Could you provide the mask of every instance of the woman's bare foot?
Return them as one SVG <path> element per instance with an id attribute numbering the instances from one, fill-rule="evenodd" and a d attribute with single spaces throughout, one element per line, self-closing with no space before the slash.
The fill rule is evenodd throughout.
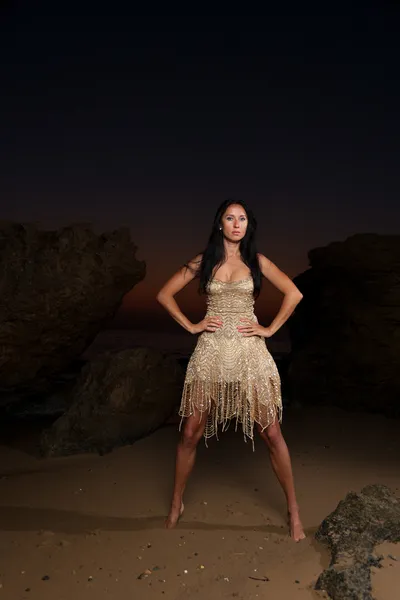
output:
<path id="1" fill-rule="evenodd" d="M 306 537 L 303 528 L 300 518 L 299 513 L 297 508 L 291 512 L 288 512 L 288 520 L 290 531 L 290 536 L 294 541 L 298 542 Z"/>
<path id="2" fill-rule="evenodd" d="M 168 516 L 166 520 L 165 525 L 167 529 L 171 529 L 175 527 L 177 524 L 184 511 L 184 505 L 182 501 L 180 507 L 174 504 L 172 505 Z"/>

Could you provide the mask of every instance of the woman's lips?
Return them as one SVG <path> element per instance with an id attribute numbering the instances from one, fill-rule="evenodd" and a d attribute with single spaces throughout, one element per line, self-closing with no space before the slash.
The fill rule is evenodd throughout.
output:
<path id="1" fill-rule="evenodd" d="M 240 232 L 238 231 L 233 231 L 232 234 L 235 235 L 240 235 Z"/>

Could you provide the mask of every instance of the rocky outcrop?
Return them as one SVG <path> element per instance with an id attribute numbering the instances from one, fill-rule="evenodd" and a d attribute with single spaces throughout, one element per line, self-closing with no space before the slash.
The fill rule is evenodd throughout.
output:
<path id="1" fill-rule="evenodd" d="M 136 248 L 127 229 L 96 235 L 89 226 L 81 225 L 66 227 L 57 231 L 40 231 L 34 226 L 5 223 L 0 226 L 0 391 L 10 399 L 12 393 L 46 391 L 50 386 L 51 379 L 68 367 L 72 360 L 80 356 L 99 331 L 112 318 L 126 293 L 145 276 L 145 263 L 135 259 Z"/>
<path id="2" fill-rule="evenodd" d="M 325 590 L 333 600 L 373 600 L 372 592 L 370 566 L 379 566 L 383 557 L 373 555 L 375 546 L 385 541 L 400 542 L 400 501 L 386 486 L 378 485 L 371 485 L 363 488 L 359 494 L 351 492 L 323 522 L 316 533 L 317 540 L 328 545 L 331 552 L 331 564 L 320 576 L 316 584 L 316 589 Z"/>
<path id="3" fill-rule="evenodd" d="M 83 368 L 79 379 L 71 394 L 71 405 L 65 414 L 57 420 L 49 430 L 45 431 L 42 437 L 42 450 L 46 456 L 64 455 L 83 452 L 94 452 L 105 453 L 117 446 L 131 443 L 160 427 L 178 406 L 183 382 L 183 371 L 176 359 L 157 350 L 149 348 L 135 348 L 116 353 L 107 353 L 99 356 Z"/>
<path id="4" fill-rule="evenodd" d="M 305 296 L 289 322 L 292 347 L 292 355 L 289 373 L 291 394 L 295 400 L 305 403 L 326 403 L 348 408 L 383 412 L 391 416 L 400 416 L 400 236 L 387 236 L 371 234 L 360 234 L 352 237 L 343 242 L 335 242 L 326 247 L 312 250 L 309 254 L 311 268 L 293 280 Z"/>

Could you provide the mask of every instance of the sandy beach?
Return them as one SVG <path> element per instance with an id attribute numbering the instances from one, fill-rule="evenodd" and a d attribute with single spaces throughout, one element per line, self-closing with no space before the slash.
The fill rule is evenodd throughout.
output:
<path id="1" fill-rule="evenodd" d="M 283 431 L 291 451 L 297 491 L 308 539 L 298 544 L 292 542 L 287 533 L 284 497 L 270 469 L 267 450 L 258 438 L 254 454 L 250 443 L 245 444 L 240 430 L 235 434 L 234 427 L 209 442 L 209 449 L 200 442 L 196 466 L 185 496 L 186 509 L 179 526 L 171 532 L 163 528 L 172 486 L 175 445 L 178 439 L 177 423 L 171 424 L 131 446 L 118 449 L 104 456 L 84 455 L 53 459 L 40 459 L 35 450 L 39 429 L 8 431 L 0 448 L 0 600 L 69 600 L 114 598 L 119 600 L 182 599 L 236 598 L 248 600 L 263 598 L 307 600 L 328 597 L 312 588 L 318 576 L 329 563 L 329 552 L 314 540 L 313 534 L 322 520 L 350 490 L 359 491 L 365 484 L 384 483 L 400 494 L 400 449 L 399 422 L 376 415 L 346 412 L 333 408 L 291 409 L 284 414 Z M 384 555 L 383 567 L 373 572 L 373 591 L 377 600 L 393 600 L 400 585 L 400 549 L 392 544 L 385 544 L 377 550 Z"/>

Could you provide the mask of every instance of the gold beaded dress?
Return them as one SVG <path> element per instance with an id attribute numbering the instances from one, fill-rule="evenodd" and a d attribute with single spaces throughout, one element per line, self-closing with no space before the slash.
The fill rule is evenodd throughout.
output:
<path id="1" fill-rule="evenodd" d="M 244 279 L 228 282 L 212 279 L 207 288 L 207 316 L 220 316 L 223 325 L 214 332 L 203 332 L 199 337 L 195 348 L 188 363 L 179 412 L 182 419 L 193 414 L 196 407 L 201 414 L 209 410 L 204 435 L 206 446 L 207 439 L 215 435 L 218 440 L 218 426 L 222 424 L 222 431 L 226 430 L 232 418 L 236 418 L 236 427 L 241 423 L 245 441 L 249 437 L 254 445 L 253 429 L 255 421 L 264 429 L 277 419 L 282 420 L 281 382 L 277 367 L 265 343 L 265 338 L 258 336 L 245 337 L 236 327 L 242 323 L 239 319 L 246 318 L 257 321 L 254 311 L 253 280 L 251 276 Z"/>

